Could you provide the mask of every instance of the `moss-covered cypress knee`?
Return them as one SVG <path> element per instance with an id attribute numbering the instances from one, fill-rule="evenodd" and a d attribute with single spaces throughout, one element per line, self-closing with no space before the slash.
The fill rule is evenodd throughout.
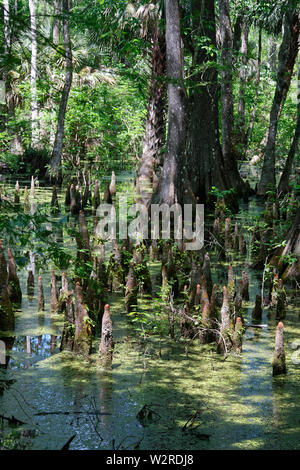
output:
<path id="1" fill-rule="evenodd" d="M 102 320 L 102 325 L 101 340 L 99 350 L 99 356 L 102 358 L 112 359 L 113 350 L 114 346 L 113 337 L 112 326 L 112 322 L 110 314 L 110 306 L 106 303 Z"/>
<path id="2" fill-rule="evenodd" d="M 109 184 L 107 181 L 105 184 L 104 197 L 104 199 L 105 203 L 110 204 L 112 204 L 112 198 L 109 188 Z"/>
<path id="3" fill-rule="evenodd" d="M 223 288 L 223 302 L 221 310 L 221 319 L 220 334 L 218 342 L 217 352 L 223 354 L 231 348 L 232 344 L 230 338 L 231 331 L 230 330 L 230 303 L 229 294 L 225 285 Z"/>
<path id="4" fill-rule="evenodd" d="M 200 342 L 202 344 L 208 343 L 214 339 L 214 337 L 210 331 L 211 327 L 211 314 L 209 298 L 206 286 L 206 284 L 204 276 L 203 276 L 202 280 L 201 299 L 201 314 L 203 331 L 202 329 L 199 336 Z"/>
<path id="5" fill-rule="evenodd" d="M 237 291 L 235 295 L 234 303 L 235 315 L 237 317 L 242 315 L 240 315 L 242 308 L 242 304 L 243 296 L 242 298 L 243 288 L 243 282 L 244 281 L 240 280 L 238 286 Z"/>
<path id="6" fill-rule="evenodd" d="M 34 288 L 35 284 L 33 271 L 31 270 L 28 271 L 27 286 L 27 293 L 29 296 L 33 296 L 34 294 Z"/>
<path id="7" fill-rule="evenodd" d="M 203 275 L 205 276 L 206 284 L 207 291 L 209 299 L 211 298 L 213 284 L 212 282 L 211 271 L 211 267 L 210 258 L 208 253 L 206 253 L 204 257 L 204 260 L 202 268 Z"/>
<path id="8" fill-rule="evenodd" d="M 281 375 L 282 374 L 286 374 L 287 370 L 286 366 L 286 362 L 284 346 L 284 326 L 282 322 L 278 322 L 278 326 L 276 331 L 275 346 L 273 362 L 272 367 L 273 365 L 273 376 Z"/>
<path id="9" fill-rule="evenodd" d="M 54 270 L 52 270 L 51 273 L 51 290 L 50 309 L 51 313 L 56 313 L 58 310 L 58 298 L 57 293 L 56 278 Z"/>
<path id="10" fill-rule="evenodd" d="M 232 266 L 230 264 L 228 267 L 228 278 L 227 289 L 229 297 L 229 302 L 232 302 L 233 300 L 234 295 L 235 291 L 235 279 Z"/>
<path id="11" fill-rule="evenodd" d="M 128 314 L 134 310 L 134 309 L 137 305 L 137 295 L 138 291 L 133 261 L 130 264 L 126 285 L 125 296 L 125 305 L 127 314 Z"/>
<path id="12" fill-rule="evenodd" d="M 234 331 L 233 338 L 233 342 L 234 348 L 237 353 L 241 353 L 242 349 L 242 345 L 243 329 L 243 325 L 241 317 L 237 317 Z"/>

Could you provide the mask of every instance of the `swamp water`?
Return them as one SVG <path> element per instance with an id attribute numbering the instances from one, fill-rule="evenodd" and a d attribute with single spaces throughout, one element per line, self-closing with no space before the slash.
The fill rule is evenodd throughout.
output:
<path id="1" fill-rule="evenodd" d="M 247 328 L 243 340 L 243 353 L 239 356 L 232 354 L 225 359 L 216 354 L 216 344 L 201 346 L 196 342 L 162 340 L 161 347 L 153 336 L 142 345 L 125 315 L 124 298 L 119 293 L 109 296 L 111 308 L 115 346 L 111 369 L 103 369 L 96 363 L 99 339 L 95 340 L 90 361 L 59 350 L 63 321 L 62 315 L 50 315 L 50 268 L 41 253 L 37 265 L 35 294 L 37 294 L 37 275 L 42 274 L 46 306 L 44 314 L 37 314 L 37 297 L 26 296 L 27 264 L 19 273 L 23 295 L 22 307 L 17 311 L 14 332 L 2 332 L 0 339 L 5 340 L 8 350 L 8 364 L 0 369 L 0 379 L 12 381 L 0 394 L 0 414 L 6 417 L 12 416 L 25 424 L 12 427 L 3 420 L 0 428 L 4 434 L 16 429 L 31 429 L 31 449 L 60 449 L 74 435 L 69 449 L 146 449 L 150 450 L 237 449 L 300 449 L 300 367 L 292 364 L 290 343 L 300 339 L 299 299 L 294 296 L 289 302 L 285 324 L 285 340 L 288 372 L 286 376 L 272 378 L 272 362 L 276 324 L 274 314 L 264 310 L 263 321 L 264 329 Z M 250 324 L 256 294 L 260 294 L 262 273 L 247 268 L 250 284 L 250 302 L 243 303 L 245 316 Z M 212 257 L 213 280 L 220 285 L 227 279 L 227 265 L 220 264 Z M 233 268 L 238 280 L 246 262 L 234 255 Z M 37 200 L 51 202 L 50 188 L 39 188 L 37 192 Z M 251 201 L 243 217 L 250 220 L 257 209 Z M 140 308 L 151 308 L 152 300 L 142 299 Z M 158 264 L 150 263 L 150 272 L 155 275 L 159 268 Z M 18 261 L 18 247 L 11 246 Z M 193 424 L 184 426 L 191 419 Z M 63 195 L 59 202 L 63 207 Z M 71 243 L 64 238 L 63 244 Z"/>

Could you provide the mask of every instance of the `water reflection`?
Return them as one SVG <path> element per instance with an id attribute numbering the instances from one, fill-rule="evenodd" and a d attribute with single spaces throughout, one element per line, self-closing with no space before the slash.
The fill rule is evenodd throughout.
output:
<path id="1" fill-rule="evenodd" d="M 15 337 L 0 337 L 0 369 L 7 369 L 9 365 L 10 359 L 10 354 L 13 347 L 15 341 Z"/>

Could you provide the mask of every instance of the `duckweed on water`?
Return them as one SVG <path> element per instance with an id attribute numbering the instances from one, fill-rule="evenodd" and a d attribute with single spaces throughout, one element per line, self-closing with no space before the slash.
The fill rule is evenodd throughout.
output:
<path id="1" fill-rule="evenodd" d="M 292 364 L 290 343 L 300 339 L 300 311 L 295 298 L 289 305 L 285 322 L 285 337 L 288 374 L 272 379 L 272 358 L 276 325 L 275 318 L 264 310 L 261 329 L 246 327 L 241 355 L 230 354 L 226 360 L 217 354 L 215 344 L 202 346 L 182 340 L 172 341 L 166 338 L 160 343 L 154 335 L 142 342 L 136 337 L 133 327 L 125 316 L 124 299 L 121 294 L 115 294 L 108 300 L 111 306 L 115 345 L 113 361 L 110 368 L 100 367 L 97 358 L 99 337 L 93 346 L 93 353 L 88 359 L 59 351 L 63 320 L 60 315 L 50 315 L 50 305 L 46 303 L 45 313 L 39 315 L 36 310 L 37 298 L 24 295 L 21 309 L 17 312 L 15 330 L 4 336 L 14 335 L 10 342 L 10 360 L 7 369 L 1 369 L 0 380 L 13 381 L 0 392 L 0 414 L 14 417 L 26 424 L 25 428 L 35 430 L 30 445 L 35 449 L 60 449 L 71 436 L 75 435 L 70 449 L 110 449 L 114 448 L 143 449 L 300 449 L 300 367 Z M 258 272 L 248 269 L 250 284 L 250 302 L 246 302 L 244 312 L 249 325 L 256 295 L 260 292 L 261 280 Z M 226 267 L 213 262 L 213 280 L 220 285 L 226 277 Z M 50 299 L 50 270 L 48 266 L 43 275 L 46 302 Z M 240 276 L 245 263 L 237 258 L 233 264 L 234 272 Z M 20 273 L 22 291 L 26 292 L 27 266 Z M 150 266 L 152 280 L 159 276 L 158 264 L 153 262 Z M 140 309 L 150 309 L 150 301 L 146 299 L 140 301 Z M 7 435 L 11 432 L 10 426 L 3 421 L 2 432 Z M 44 191 L 45 200 L 49 200 L 49 191 Z M 148 410 L 142 420 L 140 411 Z"/>

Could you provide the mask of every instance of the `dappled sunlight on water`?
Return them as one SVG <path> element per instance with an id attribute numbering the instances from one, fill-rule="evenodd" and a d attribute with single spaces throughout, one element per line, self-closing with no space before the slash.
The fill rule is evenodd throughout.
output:
<path id="1" fill-rule="evenodd" d="M 0 369 L 0 376 L 14 381 L 0 396 L 1 415 L 16 417 L 38 432 L 32 444 L 34 449 L 60 449 L 73 434 L 72 449 L 187 449 L 300 449 L 300 366 L 292 365 L 290 344 L 300 337 L 300 311 L 295 300 L 289 305 L 285 322 L 285 336 L 288 372 L 285 377 L 272 378 L 272 360 L 276 323 L 274 315 L 264 311 L 262 323 L 266 326 L 260 330 L 247 326 L 241 356 L 233 354 L 226 359 L 216 354 L 215 344 L 199 346 L 197 342 L 188 345 L 182 340 L 176 342 L 166 339 L 162 341 L 160 356 L 158 340 L 153 336 L 145 344 L 139 341 L 125 315 L 124 301 L 120 292 L 110 297 L 115 344 L 113 363 L 105 367 L 97 361 L 99 338 L 95 340 L 89 360 L 59 350 L 63 323 L 62 315 L 50 315 L 50 270 L 41 254 L 37 257 L 38 270 L 43 277 L 46 304 L 44 313 L 37 313 L 37 285 L 34 297 L 26 296 L 27 264 L 20 271 L 23 299 L 21 308 L 16 312 L 15 331 L 5 333 L 9 356 L 8 367 Z M 249 326 L 256 294 L 261 290 L 261 274 L 246 267 L 250 282 L 250 301 L 244 303 L 244 313 Z M 213 278 L 221 285 L 226 279 L 226 263 L 213 262 Z M 234 256 L 233 267 L 238 280 L 245 265 L 245 261 Z M 145 405 L 152 409 L 151 419 L 143 421 L 136 416 Z M 150 264 L 152 279 L 159 278 L 159 265 Z M 143 298 L 140 302 L 140 308 L 151 309 L 152 299 Z M 39 197 L 50 202 L 50 190 L 39 189 Z M 186 423 L 196 414 L 194 426 L 185 428 Z M 65 244 L 72 244 L 62 232 Z M 59 202 L 63 204 L 62 194 Z"/>

